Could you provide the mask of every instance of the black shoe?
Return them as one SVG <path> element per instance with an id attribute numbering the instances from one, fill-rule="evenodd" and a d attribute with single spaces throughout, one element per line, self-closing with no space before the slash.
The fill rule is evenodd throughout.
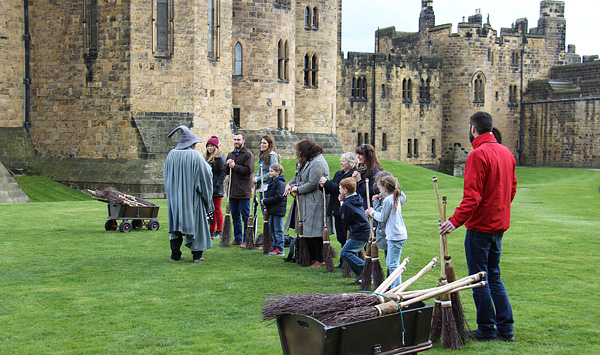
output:
<path id="1" fill-rule="evenodd" d="M 490 337 L 483 334 L 477 330 L 474 330 L 467 332 L 468 338 L 476 341 L 480 341 L 484 342 L 491 341 L 496 339 L 496 337 Z"/>
<path id="2" fill-rule="evenodd" d="M 500 335 L 499 338 L 501 340 L 507 342 L 516 342 L 514 335 Z"/>

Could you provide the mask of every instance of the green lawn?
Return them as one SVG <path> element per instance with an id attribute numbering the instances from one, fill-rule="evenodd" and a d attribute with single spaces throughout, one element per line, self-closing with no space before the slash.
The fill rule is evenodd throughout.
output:
<path id="1" fill-rule="evenodd" d="M 341 276 L 282 262 L 280 257 L 264 256 L 261 251 L 246 251 L 236 247 L 222 248 L 217 245 L 205 253 L 205 263 L 193 264 L 188 249 L 183 262 L 171 263 L 167 229 L 165 200 L 154 200 L 161 206 L 159 231 L 135 230 L 128 234 L 103 230 L 107 214 L 107 205 L 41 177 L 21 177 L 17 180 L 33 202 L 29 204 L 0 204 L 0 354 L 216 354 L 281 354 L 277 326 L 261 323 L 261 305 L 267 293 L 350 292 L 358 289 Z M 516 343 L 469 343 L 462 352 L 466 354 L 592 354 L 600 351 L 600 331 L 596 327 L 600 319 L 599 261 L 600 171 L 577 169 L 518 168 L 519 189 L 513 205 L 512 227 L 505 233 L 502 266 L 503 276 L 514 310 Z M 440 192 L 448 196 L 449 215 L 461 200 L 463 180 L 402 163 L 383 161 L 384 168 L 396 175 L 409 198 L 402 211 L 410 234 L 402 255 L 412 257 L 404 277 L 412 276 L 433 257 L 439 254 L 438 211 L 430 176 L 438 175 Z M 449 246 L 458 277 L 466 276 L 463 244 L 464 227 L 449 236 Z M 467 319 L 472 327 L 476 327 L 473 302 L 469 292 L 461 293 Z M 412 289 L 435 286 L 440 273 L 438 267 L 417 282 Z M 283 163 L 288 181 L 293 175 L 294 161 L 288 160 Z M 338 157 L 328 157 L 332 173 L 340 169 Z M 436 344 L 429 354 L 451 353 Z"/>

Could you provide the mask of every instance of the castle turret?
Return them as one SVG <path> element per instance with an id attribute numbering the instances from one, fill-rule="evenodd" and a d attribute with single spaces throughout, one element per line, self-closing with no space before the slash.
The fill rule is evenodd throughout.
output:
<path id="1" fill-rule="evenodd" d="M 549 52 L 558 55 L 565 51 L 566 23 L 564 16 L 564 7 L 565 5 L 563 1 L 557 1 L 545 0 L 541 2 L 540 9 L 540 18 L 538 22 L 538 32 L 546 36 L 546 46 Z"/>
<path id="2" fill-rule="evenodd" d="M 419 32 L 424 32 L 427 28 L 435 26 L 435 16 L 433 8 L 433 0 L 422 0 L 422 7 L 419 19 Z"/>

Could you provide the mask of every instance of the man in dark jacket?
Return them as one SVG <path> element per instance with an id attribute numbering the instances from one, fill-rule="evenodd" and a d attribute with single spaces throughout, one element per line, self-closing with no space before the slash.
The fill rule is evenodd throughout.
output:
<path id="1" fill-rule="evenodd" d="M 487 341 L 500 337 L 504 341 L 515 341 L 513 326 L 513 314 L 508 296 L 500 276 L 500 262 L 503 233 L 509 228 L 511 203 L 516 193 L 517 182 L 515 171 L 515 158 L 508 148 L 498 143 L 492 132 L 492 118 L 487 112 L 476 112 L 470 119 L 470 139 L 474 149 L 468 156 L 465 168 L 463 199 L 453 216 L 440 226 L 440 233 L 449 233 L 465 223 L 466 230 L 465 251 L 469 275 L 482 271 L 487 272 L 488 286 L 472 289 L 477 312 L 478 329 L 471 332 L 471 336 L 476 340 Z"/>
<path id="2" fill-rule="evenodd" d="M 269 168 L 269 175 L 270 179 L 267 181 L 268 187 L 261 202 L 267 209 L 269 217 L 269 224 L 272 241 L 273 250 L 268 253 L 270 255 L 285 256 L 284 247 L 284 242 L 283 225 L 287 202 L 287 195 L 284 195 L 286 182 L 283 174 L 283 168 L 280 164 L 274 163 Z"/>
<path id="3" fill-rule="evenodd" d="M 234 133 L 234 151 L 228 154 L 224 169 L 225 173 L 230 175 L 231 183 L 229 195 L 229 200 L 234 231 L 234 240 L 231 245 L 238 245 L 244 248 L 243 238 L 246 232 L 248 220 L 250 212 L 250 199 L 252 195 L 253 180 L 252 175 L 254 172 L 254 155 L 245 146 L 245 134 L 240 131 Z"/>
<path id="4" fill-rule="evenodd" d="M 364 265 L 364 261 L 358 255 L 360 251 L 364 248 L 369 238 L 370 225 L 364 210 L 362 198 L 356 192 L 356 181 L 352 178 L 345 178 L 339 183 L 340 196 L 340 200 L 343 200 L 340 209 L 341 218 L 344 230 L 350 231 L 350 238 L 346 243 L 340 252 L 340 256 L 348 265 L 357 276 L 362 272 Z"/>

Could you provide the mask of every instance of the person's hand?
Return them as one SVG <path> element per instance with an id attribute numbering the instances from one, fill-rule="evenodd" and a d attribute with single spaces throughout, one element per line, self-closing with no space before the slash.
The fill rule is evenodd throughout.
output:
<path id="1" fill-rule="evenodd" d="M 261 202 L 260 200 L 261 204 L 265 205 L 264 204 L 264 199 L 265 198 L 261 199 Z"/>
<path id="2" fill-rule="evenodd" d="M 323 177 L 320 178 L 319 183 L 320 186 L 323 187 L 327 180 L 327 178 L 323 176 Z"/>
<path id="3" fill-rule="evenodd" d="M 359 172 L 358 171 L 354 171 L 356 172 L 353 172 L 352 177 L 357 182 L 361 181 L 361 176 Z"/>
<path id="4" fill-rule="evenodd" d="M 448 234 L 455 230 L 457 228 L 449 221 L 445 221 L 439 228 L 440 234 Z"/>
<path id="5" fill-rule="evenodd" d="M 366 216 L 370 217 L 372 212 L 372 208 L 369 208 L 366 210 L 365 211 Z"/>
<path id="6" fill-rule="evenodd" d="M 375 201 L 379 199 L 380 198 L 379 195 L 375 195 L 372 197 L 372 201 Z"/>
<path id="7" fill-rule="evenodd" d="M 291 186 L 288 184 L 286 184 L 285 189 L 283 195 L 284 196 L 286 196 L 292 192 L 291 190 Z"/>
<path id="8" fill-rule="evenodd" d="M 291 188 L 291 192 L 293 193 L 297 193 L 298 189 L 298 188 L 299 187 L 295 186 Z"/>

